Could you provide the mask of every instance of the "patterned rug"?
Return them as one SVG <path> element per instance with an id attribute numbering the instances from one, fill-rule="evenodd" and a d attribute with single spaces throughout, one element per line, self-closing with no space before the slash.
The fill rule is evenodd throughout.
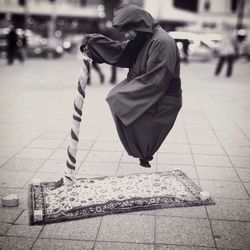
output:
<path id="1" fill-rule="evenodd" d="M 30 190 L 30 224 L 34 225 L 50 223 L 104 215 L 108 214 L 121 213 L 144 210 L 166 208 L 205 205 L 215 204 L 207 192 L 202 192 L 197 185 L 193 182 L 182 172 L 178 170 L 168 171 L 170 172 L 161 173 L 139 174 L 123 176 L 115 176 L 92 178 L 90 179 L 86 178 L 78 179 L 72 186 L 64 186 L 62 180 L 55 182 L 45 182 L 31 185 Z"/>

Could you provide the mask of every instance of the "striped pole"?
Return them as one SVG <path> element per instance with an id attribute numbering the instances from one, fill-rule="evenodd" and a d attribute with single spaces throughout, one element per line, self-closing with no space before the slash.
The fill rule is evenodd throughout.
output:
<path id="1" fill-rule="evenodd" d="M 64 178 L 64 184 L 66 185 L 70 185 L 74 183 L 75 175 L 76 164 L 76 160 L 77 148 L 79 140 L 80 127 L 82 112 L 85 96 L 85 90 L 90 73 L 91 59 L 84 54 L 83 55 L 83 65 L 81 68 L 80 76 L 78 82 L 77 90 L 75 94 L 74 101 L 73 121 L 73 125 L 70 132 L 70 143 L 67 149 L 67 155 L 66 168 Z"/>

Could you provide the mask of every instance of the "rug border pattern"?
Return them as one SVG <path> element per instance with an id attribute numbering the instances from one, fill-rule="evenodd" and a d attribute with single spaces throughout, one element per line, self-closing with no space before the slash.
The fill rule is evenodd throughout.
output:
<path id="1" fill-rule="evenodd" d="M 135 197 L 131 199 L 127 199 L 122 201 L 109 201 L 108 203 L 92 205 L 87 207 L 82 208 L 82 207 L 73 209 L 68 211 L 64 214 L 57 214 L 47 220 L 46 209 L 40 207 L 40 213 L 42 209 L 41 221 L 35 220 L 34 209 L 34 199 L 39 198 L 45 204 L 43 193 L 43 189 L 54 189 L 61 186 L 63 183 L 62 179 L 57 182 L 43 182 L 39 184 L 31 184 L 29 188 L 29 212 L 30 225 L 40 225 L 58 222 L 81 219 L 94 217 L 113 214 L 132 212 L 138 211 L 158 209 L 178 207 L 196 206 L 209 205 L 214 205 L 215 203 L 211 198 L 205 199 L 207 200 L 202 200 L 199 195 L 201 191 L 199 187 L 192 181 L 188 178 L 186 174 L 179 170 L 172 170 L 174 171 L 162 172 L 156 172 L 144 174 L 145 175 L 149 175 L 156 174 L 163 175 L 174 174 L 176 178 L 182 177 L 181 181 L 186 187 L 196 198 L 196 200 L 191 202 L 172 197 L 159 196 L 143 198 L 139 197 Z M 112 176 L 106 176 L 102 177 L 95 177 L 90 179 L 97 180 L 101 180 Z M 129 207 L 122 207 L 127 204 L 133 204 Z M 121 178 L 125 176 L 115 176 Z M 36 189 L 40 190 L 37 194 Z M 190 186 L 192 187 L 192 191 L 190 190 Z M 132 174 L 135 175 L 142 175 L 140 174 Z M 87 178 L 80 178 L 83 179 L 89 179 Z"/>

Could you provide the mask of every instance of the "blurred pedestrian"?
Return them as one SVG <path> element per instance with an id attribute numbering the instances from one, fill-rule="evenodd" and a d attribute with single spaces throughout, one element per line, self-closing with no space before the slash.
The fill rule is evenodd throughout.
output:
<path id="1" fill-rule="evenodd" d="M 100 82 L 102 84 L 104 83 L 105 79 L 105 77 L 102 71 L 101 70 L 100 66 L 95 62 L 93 60 L 92 65 L 93 69 L 96 71 L 99 76 Z M 88 81 L 88 83 L 86 84 L 91 85 L 91 76 L 89 76 Z"/>
<path id="2" fill-rule="evenodd" d="M 18 44 L 20 41 L 18 35 L 17 35 L 15 27 L 13 25 L 10 27 L 10 31 L 7 36 L 7 62 L 10 66 L 11 65 L 13 64 L 15 59 L 17 59 L 21 62 L 25 61 L 24 60 L 20 50 L 20 48 Z"/>
<path id="3" fill-rule="evenodd" d="M 23 59 L 24 60 L 26 59 L 27 55 L 27 51 L 28 45 L 27 38 L 25 34 L 26 33 L 23 33 L 20 40 L 20 45 L 22 46 L 20 46 Z"/>
<path id="4" fill-rule="evenodd" d="M 188 39 L 184 39 L 182 42 L 183 47 L 181 48 L 183 48 L 183 52 L 184 56 L 183 61 L 187 63 L 189 62 L 189 45 L 190 43 Z"/>
<path id="5" fill-rule="evenodd" d="M 232 75 L 233 71 L 233 66 L 235 58 L 236 52 L 236 47 L 237 45 L 236 40 L 233 36 L 232 32 L 229 25 L 225 24 L 223 26 L 223 31 L 222 38 L 221 42 L 219 46 L 219 59 L 215 70 L 215 74 L 217 77 L 220 73 L 225 63 L 227 64 L 226 76 L 229 77 Z"/>
<path id="6" fill-rule="evenodd" d="M 96 63 L 105 63 L 120 67 L 129 68 L 127 78 L 113 88 L 108 95 L 106 99 L 110 107 L 116 126 L 119 137 L 129 155 L 140 159 L 140 165 L 144 167 L 151 167 L 149 163 L 172 128 L 182 105 L 182 96 L 180 74 L 180 61 L 178 49 L 175 42 L 156 22 L 150 14 L 138 6 L 132 5 L 123 5 L 115 10 L 113 22 L 113 26 L 120 31 L 124 31 L 127 41 L 123 42 L 115 41 L 100 34 L 91 34 L 86 36 L 86 39 L 80 49 L 92 58 Z"/>
<path id="7" fill-rule="evenodd" d="M 93 69 L 96 71 L 99 76 L 100 82 L 102 84 L 104 83 L 105 79 L 105 77 L 99 65 L 94 61 L 93 60 L 92 65 Z M 87 84 L 90 85 L 91 85 L 91 76 L 89 76 Z M 86 35 L 84 35 L 83 38 L 84 41 L 86 36 Z"/>

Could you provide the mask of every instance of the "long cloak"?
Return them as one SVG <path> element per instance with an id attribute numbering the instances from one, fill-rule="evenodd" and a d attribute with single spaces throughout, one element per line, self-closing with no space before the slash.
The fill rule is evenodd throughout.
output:
<path id="1" fill-rule="evenodd" d="M 135 58 L 130 42 L 122 42 L 114 41 L 100 34 L 93 34 L 88 37 L 87 44 L 92 55 L 92 59 L 99 63 L 106 63 L 115 66 L 129 68 L 127 78 L 113 88 L 108 95 L 106 99 L 110 107 L 116 126 L 119 137 L 128 154 L 136 158 L 151 159 L 154 154 L 158 149 L 172 128 L 182 105 L 180 73 L 180 63 L 178 49 L 175 42 L 155 21 L 150 14 L 139 7 L 132 5 L 125 5 L 115 10 L 115 16 L 113 20 L 113 26 L 121 31 L 129 29 L 148 34 L 146 38 Z"/>

